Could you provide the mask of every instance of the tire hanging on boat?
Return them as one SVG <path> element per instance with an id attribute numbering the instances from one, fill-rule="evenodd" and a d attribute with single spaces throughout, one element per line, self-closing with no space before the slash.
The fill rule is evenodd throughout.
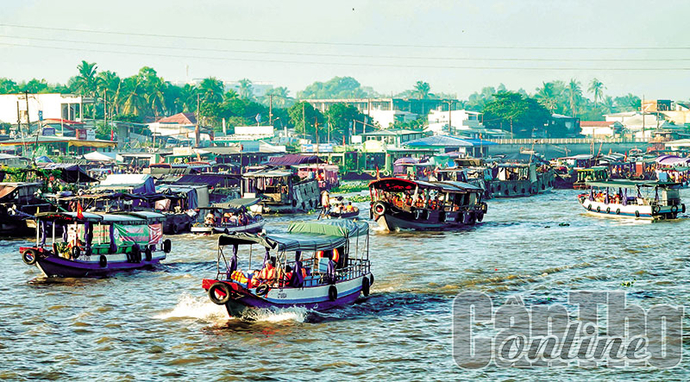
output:
<path id="1" fill-rule="evenodd" d="M 639 210 L 636 210 L 635 212 L 635 216 L 639 218 L 640 216 Z"/>
<path id="2" fill-rule="evenodd" d="M 138 245 L 134 245 L 132 248 L 130 259 L 132 263 L 136 263 L 140 262 L 140 258 L 141 252 L 140 248 Z"/>
<path id="3" fill-rule="evenodd" d="M 660 207 L 658 206 L 653 206 L 652 208 L 652 212 L 655 214 L 659 213 L 660 209 Z"/>
<path id="4" fill-rule="evenodd" d="M 230 299 L 230 289 L 228 285 L 224 283 L 220 282 L 216 282 L 209 288 L 208 293 L 209 297 L 213 303 L 219 305 L 223 305 L 227 303 Z M 224 294 L 224 296 L 219 297 L 215 292 L 220 292 Z"/>
<path id="5" fill-rule="evenodd" d="M 256 295 L 258 296 L 262 296 L 267 294 L 270 289 L 271 288 L 267 285 L 269 284 L 261 284 L 263 285 L 259 285 L 256 289 Z"/>
<path id="6" fill-rule="evenodd" d="M 163 250 L 166 254 L 170 252 L 171 250 L 171 240 L 169 239 L 167 239 L 163 241 Z"/>
<path id="7" fill-rule="evenodd" d="M 365 297 L 369 295 L 370 291 L 370 283 L 369 278 L 365 277 L 363 277 L 362 282 L 362 293 Z"/>
<path id="8" fill-rule="evenodd" d="M 611 208 L 609 207 L 606 208 L 606 213 L 609 214 L 611 210 Z"/>
<path id="9" fill-rule="evenodd" d="M 330 301 L 334 301 L 337 299 L 338 295 L 338 291 L 336 286 L 334 285 L 329 286 L 328 295 Z"/>
<path id="10" fill-rule="evenodd" d="M 80 250 L 78 246 L 74 246 L 71 251 L 71 256 L 72 254 L 73 259 L 77 259 L 80 255 Z"/>
<path id="11" fill-rule="evenodd" d="M 32 249 L 27 249 L 22 255 L 22 259 L 25 264 L 29 265 L 33 265 L 36 263 L 37 259 L 38 253 L 36 250 Z"/>
<path id="12" fill-rule="evenodd" d="M 370 276 L 370 285 L 371 287 L 374 283 L 374 277 L 373 272 Z"/>
<path id="13" fill-rule="evenodd" d="M 681 210 L 683 214 L 684 213 L 686 212 L 686 208 L 685 204 L 681 204 L 682 208 Z"/>
<path id="14" fill-rule="evenodd" d="M 99 259 L 99 265 L 102 269 L 103 268 L 107 267 L 108 262 L 106 257 L 105 255 L 101 255 Z"/>
<path id="15" fill-rule="evenodd" d="M 619 207 L 616 211 L 616 214 L 619 215 L 620 215 L 621 211 Z"/>
<path id="16" fill-rule="evenodd" d="M 678 211 L 678 207 L 677 205 L 673 205 L 671 208 L 671 212 L 674 213 L 676 213 Z"/>
<path id="17" fill-rule="evenodd" d="M 476 218 L 478 222 L 482 222 L 483 221 L 484 213 L 479 212 L 477 215 L 477 218 Z"/>
<path id="18" fill-rule="evenodd" d="M 381 202 L 375 202 L 372 208 L 374 214 L 380 216 L 384 214 L 386 210 L 386 209 L 385 205 Z"/>
<path id="19" fill-rule="evenodd" d="M 148 262 L 152 261 L 152 250 L 150 246 L 147 246 L 145 250 L 145 260 Z"/>

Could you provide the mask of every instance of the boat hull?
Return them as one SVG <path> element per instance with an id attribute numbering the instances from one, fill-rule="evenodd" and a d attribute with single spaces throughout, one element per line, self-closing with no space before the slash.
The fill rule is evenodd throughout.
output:
<path id="1" fill-rule="evenodd" d="M 272 288 L 263 296 L 257 296 L 254 289 L 245 289 L 236 284 L 225 282 L 233 287 L 233 296 L 225 305 L 229 315 L 233 317 L 242 316 L 256 309 L 280 309 L 296 307 L 319 311 L 327 310 L 351 304 L 361 295 L 364 276 L 371 280 L 370 273 L 349 280 L 341 281 L 331 285 L 322 285 L 299 288 L 282 288 L 278 287 Z M 329 298 L 329 290 L 333 285 L 337 290 L 337 297 L 333 299 Z M 219 280 L 207 280 L 203 282 L 206 290 Z"/>
<path id="2" fill-rule="evenodd" d="M 107 255 L 108 261 L 106 267 L 101 267 L 99 263 L 100 255 L 93 255 L 84 259 L 69 260 L 52 255 L 45 257 L 38 257 L 36 261 L 36 265 L 46 277 L 90 277 L 103 276 L 118 272 L 140 269 L 150 268 L 158 264 L 167 257 L 164 253 L 155 253 L 150 261 L 143 259 L 139 263 L 126 262 L 126 255 Z"/>
<path id="3" fill-rule="evenodd" d="M 446 230 L 455 230 L 464 229 L 476 225 L 478 221 L 483 220 L 484 214 L 481 210 L 476 210 L 468 212 L 443 212 L 447 216 L 442 215 L 442 211 L 419 210 L 414 212 L 405 211 L 386 205 L 384 214 L 379 214 L 374 211 L 372 205 L 372 218 L 385 230 L 391 231 L 406 230 L 433 230 L 437 231 Z"/>
<path id="4" fill-rule="evenodd" d="M 656 208 L 650 205 L 644 205 L 630 204 L 626 205 L 610 203 L 607 204 L 602 202 L 591 201 L 586 198 L 580 198 L 580 203 L 587 213 L 593 215 L 614 218 L 628 218 L 647 220 L 652 220 L 671 219 L 676 218 L 678 213 L 684 212 L 684 205 L 664 206 L 659 206 Z"/>
<path id="5" fill-rule="evenodd" d="M 228 234 L 233 233 L 257 233 L 261 232 L 265 224 L 265 220 L 260 220 L 260 221 L 244 226 L 218 226 L 208 227 L 204 226 L 192 227 L 191 230 L 192 233 L 203 234 L 209 234 L 224 233 Z"/>

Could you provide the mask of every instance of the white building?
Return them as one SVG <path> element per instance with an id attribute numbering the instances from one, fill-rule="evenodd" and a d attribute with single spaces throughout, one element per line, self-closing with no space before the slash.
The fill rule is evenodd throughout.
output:
<path id="1" fill-rule="evenodd" d="M 469 133 L 473 130 L 483 130 L 484 126 L 481 122 L 481 113 L 465 110 L 461 110 L 443 111 L 439 109 L 431 110 L 428 116 L 428 129 L 436 134 L 440 134 L 448 130 L 452 123 L 452 132 L 457 132 L 458 134 Z"/>
<path id="2" fill-rule="evenodd" d="M 368 111 L 364 111 L 364 113 L 370 116 L 374 124 L 378 123 L 381 128 L 386 129 L 391 128 L 397 122 L 405 123 L 413 121 L 419 118 L 417 114 L 405 111 L 395 110 L 391 110 L 373 109 Z"/>
<path id="3" fill-rule="evenodd" d="M 665 122 L 663 115 L 651 114 L 645 114 L 644 116 L 638 112 L 625 112 L 606 115 L 605 116 L 606 121 L 613 122 L 620 122 L 624 127 L 627 132 L 625 133 L 639 139 L 648 139 L 652 137 L 652 132 L 658 128 L 664 127 Z"/>
<path id="4" fill-rule="evenodd" d="M 269 125 L 267 126 L 236 126 L 234 135 L 228 137 L 228 139 L 239 140 L 250 140 L 269 139 L 275 137 L 274 131 L 274 127 Z"/>
<path id="5" fill-rule="evenodd" d="M 29 119 L 31 123 L 36 123 L 42 120 L 49 119 L 60 119 L 81 122 L 83 118 L 81 111 L 84 103 L 91 103 L 92 100 L 69 94 L 28 94 L 28 120 L 27 117 L 27 96 L 24 94 L 8 94 L 0 95 L 0 122 L 17 125 L 18 111 L 22 124 L 26 124 Z"/>

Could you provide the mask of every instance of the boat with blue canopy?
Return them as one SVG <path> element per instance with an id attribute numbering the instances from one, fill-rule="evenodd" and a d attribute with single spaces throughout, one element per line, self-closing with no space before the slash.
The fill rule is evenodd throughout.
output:
<path id="1" fill-rule="evenodd" d="M 203 280 L 202 285 L 214 303 L 225 306 L 230 316 L 242 316 L 253 309 L 299 307 L 317 310 L 325 310 L 352 303 L 361 295 L 368 296 L 374 280 L 369 259 L 369 227 L 367 223 L 347 220 L 330 220 L 315 222 L 295 222 L 289 225 L 288 233 L 263 235 L 240 233 L 220 236 L 218 242 L 216 278 Z"/>

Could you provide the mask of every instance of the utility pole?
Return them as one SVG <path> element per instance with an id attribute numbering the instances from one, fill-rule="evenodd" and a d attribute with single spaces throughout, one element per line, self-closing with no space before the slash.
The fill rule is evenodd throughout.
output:
<path id="1" fill-rule="evenodd" d="M 645 135 L 645 127 L 646 129 L 645 122 L 645 110 L 644 105 L 645 101 L 644 99 L 644 95 L 642 96 L 641 105 L 642 123 L 642 138 L 644 141 Z"/>
<path id="2" fill-rule="evenodd" d="M 273 115 L 272 110 L 272 104 L 273 94 L 269 95 L 269 125 L 274 125 L 272 124 L 273 118 L 272 120 Z"/>
<path id="3" fill-rule="evenodd" d="M 319 150 L 319 139 L 318 124 L 318 120 L 315 116 L 315 126 L 316 142 L 316 146 L 315 151 L 318 156 Z"/>
<path id="4" fill-rule="evenodd" d="M 453 132 L 454 129 L 452 123 L 452 118 L 451 105 L 452 101 L 445 101 L 448 103 L 449 109 L 449 132 L 451 135 L 455 135 Z"/>
<path id="5" fill-rule="evenodd" d="M 28 132 L 30 135 L 31 131 L 30 117 L 29 110 L 29 95 L 28 90 L 25 91 L 26 110 L 27 120 Z"/>
<path id="6" fill-rule="evenodd" d="M 197 94 L 197 103 L 196 116 L 195 135 L 196 147 L 199 147 L 200 135 L 200 128 L 199 124 L 200 118 L 200 94 Z"/>
<path id="7" fill-rule="evenodd" d="M 305 106 L 306 102 L 303 102 L 302 118 L 303 122 L 303 137 L 306 137 L 306 127 L 305 110 Z"/>
<path id="8" fill-rule="evenodd" d="M 17 131 L 21 136 L 21 118 L 20 109 L 19 100 L 17 100 Z"/>
<path id="9" fill-rule="evenodd" d="M 327 124 L 327 138 L 329 144 L 331 141 L 331 117 L 329 114 Z"/>

